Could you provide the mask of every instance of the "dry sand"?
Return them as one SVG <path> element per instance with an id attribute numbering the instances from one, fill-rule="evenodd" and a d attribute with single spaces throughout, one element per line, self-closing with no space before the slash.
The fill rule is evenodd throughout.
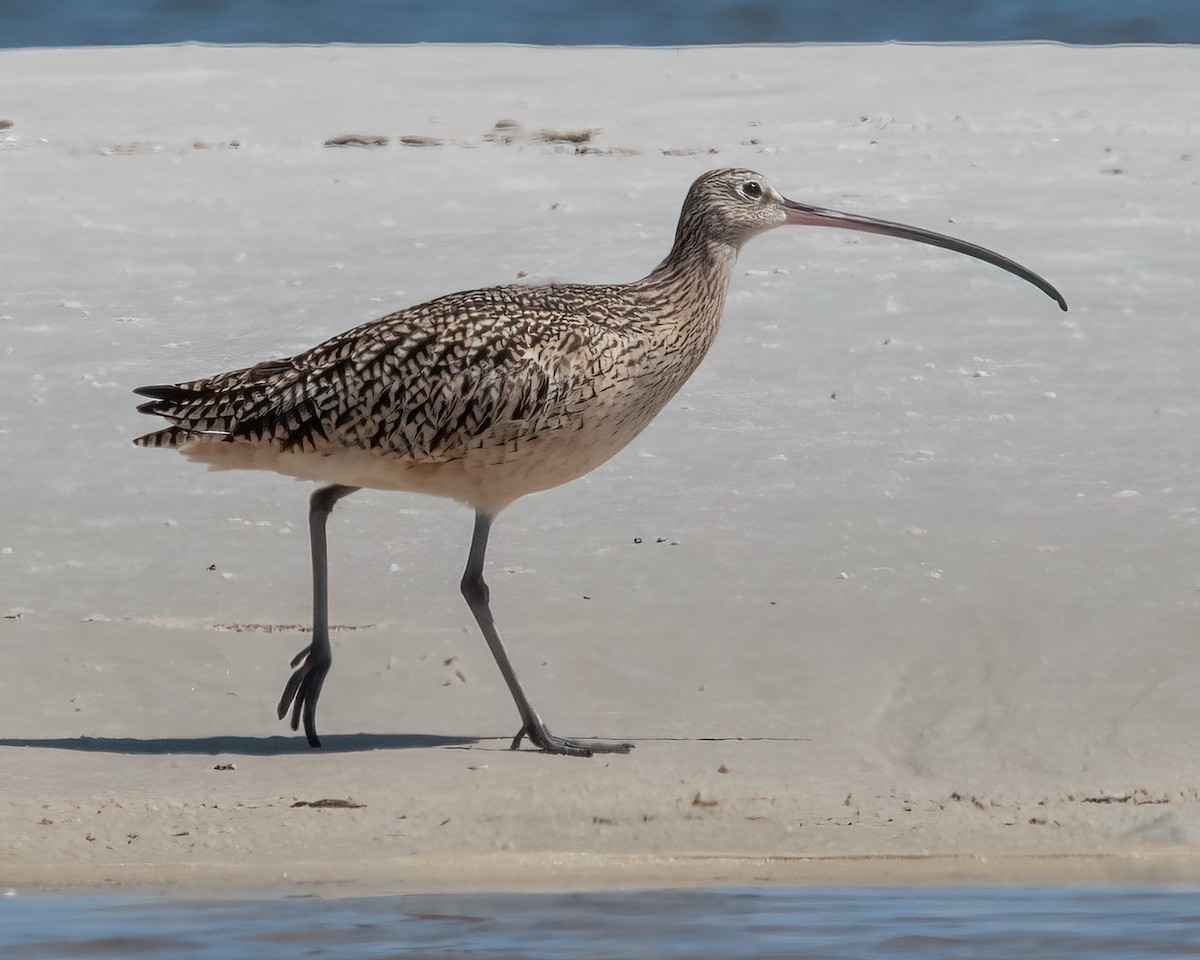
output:
<path id="1" fill-rule="evenodd" d="M 1200 877 L 1196 690 L 1200 680 L 1195 318 L 1200 247 L 1200 49 L 1003 45 L 650 50 L 478 48 L 162 48 L 0 51 L 3 242 L 0 246 L 0 432 L 5 494 L 0 539 L 0 884 L 15 888 L 318 893 L 742 882 L 976 882 L 1171 879 Z M 456 591 L 471 519 L 455 504 L 367 492 L 340 506 L 331 525 L 335 664 L 322 700 L 322 753 L 285 734 L 272 712 L 307 619 L 306 487 L 275 476 L 207 473 L 170 454 L 135 449 L 134 387 L 281 356 L 384 312 L 454 289 L 523 279 L 622 280 L 642 275 L 665 253 L 687 183 L 718 164 L 756 167 L 791 197 L 945 230 L 1017 257 L 1060 286 L 1070 314 L 1011 276 L 943 251 L 834 232 L 776 231 L 746 249 L 713 354 L 674 404 L 631 448 L 587 479 L 518 503 L 497 523 L 488 568 L 497 617 L 533 700 L 557 732 L 634 739 L 632 755 L 580 761 L 506 750 L 516 713 Z"/>

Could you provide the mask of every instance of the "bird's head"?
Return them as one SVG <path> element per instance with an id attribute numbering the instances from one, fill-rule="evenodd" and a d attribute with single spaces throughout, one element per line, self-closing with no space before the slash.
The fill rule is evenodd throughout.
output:
<path id="1" fill-rule="evenodd" d="M 1067 309 L 1066 301 L 1056 289 L 1040 276 L 1009 258 L 977 245 L 931 231 L 898 223 L 838 211 L 786 199 L 760 173 L 742 168 L 723 168 L 704 173 L 692 185 L 685 200 L 676 238 L 677 245 L 688 235 L 729 246 L 736 250 L 753 237 L 777 226 L 792 225 L 833 227 L 885 235 L 941 247 L 973 257 L 1003 269 L 1035 285 L 1058 303 L 1063 310 Z"/>
<path id="2" fill-rule="evenodd" d="M 700 176 L 692 185 L 685 200 L 680 224 L 681 228 L 686 224 L 702 233 L 706 238 L 738 248 L 758 234 L 787 222 L 786 201 L 761 174 L 742 168 L 725 168 L 710 171 Z"/>

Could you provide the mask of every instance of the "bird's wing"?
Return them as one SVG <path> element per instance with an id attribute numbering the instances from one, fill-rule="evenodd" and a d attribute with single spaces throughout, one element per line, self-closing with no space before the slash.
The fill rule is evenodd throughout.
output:
<path id="1" fill-rule="evenodd" d="M 518 295 L 502 298 L 496 293 L 514 288 L 500 288 L 436 300 L 358 327 L 296 356 L 185 383 L 140 388 L 137 392 L 152 399 L 138 410 L 166 417 L 173 425 L 134 441 L 147 446 L 175 446 L 196 441 L 241 441 L 300 452 L 349 447 L 433 461 L 457 458 L 473 444 L 497 434 L 551 428 L 564 416 L 588 366 L 581 347 L 612 336 L 612 331 L 593 329 L 588 318 L 534 310 Z"/>

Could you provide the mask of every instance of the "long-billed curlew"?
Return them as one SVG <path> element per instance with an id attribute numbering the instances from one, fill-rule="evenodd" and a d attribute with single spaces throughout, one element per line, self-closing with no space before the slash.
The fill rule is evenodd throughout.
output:
<path id="1" fill-rule="evenodd" d="M 309 515 L 313 585 L 312 642 L 296 656 L 277 712 L 296 730 L 302 717 L 309 744 L 318 747 L 314 710 L 332 660 L 328 628 L 326 520 L 336 502 L 361 488 L 411 491 L 453 498 L 475 508 L 474 533 L 460 587 L 518 707 L 522 725 L 511 745 L 515 750 L 525 736 L 544 751 L 578 756 L 630 750 L 630 744 L 563 738 L 552 734 L 526 698 L 492 617 L 483 571 L 489 530 L 500 511 L 519 497 L 576 479 L 605 462 L 639 434 L 693 373 L 715 339 L 735 258 L 744 243 L 761 232 L 787 224 L 836 227 L 883 234 L 947 248 L 993 264 L 1037 286 L 1066 310 L 1066 301 L 1047 281 L 1012 260 L 976 245 L 925 230 L 786 200 L 760 174 L 744 169 L 719 169 L 698 177 L 685 198 L 672 249 L 647 277 L 624 285 L 503 286 L 451 294 L 366 323 L 296 356 L 184 383 L 143 387 L 135 392 L 153 399 L 138 411 L 165 417 L 171 425 L 133 441 L 142 446 L 179 448 L 189 458 L 217 468 L 261 469 L 325 484 L 312 494 Z"/>

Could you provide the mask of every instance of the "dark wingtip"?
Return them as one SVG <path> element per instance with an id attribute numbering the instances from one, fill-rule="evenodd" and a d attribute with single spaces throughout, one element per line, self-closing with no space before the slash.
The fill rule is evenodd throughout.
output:
<path id="1" fill-rule="evenodd" d="M 139 387 L 133 390 L 133 394 L 159 400 L 168 400 L 179 399 L 186 395 L 187 391 L 175 384 L 163 384 L 161 385 L 151 385 Z"/>

